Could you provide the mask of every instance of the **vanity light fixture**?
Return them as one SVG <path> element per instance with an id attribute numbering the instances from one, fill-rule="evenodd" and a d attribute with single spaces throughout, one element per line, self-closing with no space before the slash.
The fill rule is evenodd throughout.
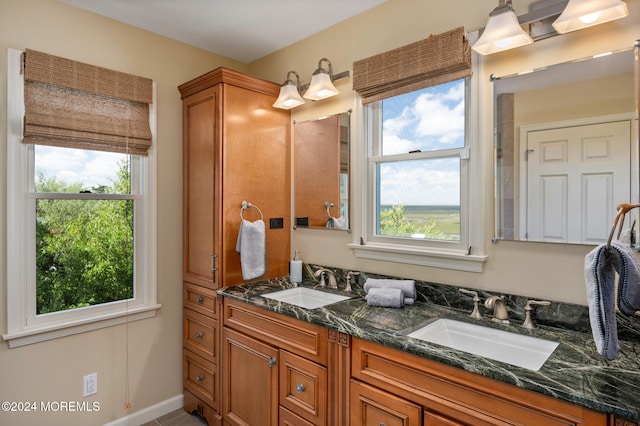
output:
<path id="1" fill-rule="evenodd" d="M 319 60 L 317 69 L 313 74 L 308 89 L 302 97 L 315 101 L 325 99 L 338 94 L 339 92 L 333 84 L 334 77 L 333 74 L 332 64 L 328 58 L 323 58 Z M 325 61 L 328 65 L 328 70 L 322 67 L 322 62 Z"/>
<path id="2" fill-rule="evenodd" d="M 585 28 L 623 18 L 629 15 L 629 11 L 625 2 L 621 0 L 569 0 L 568 4 L 562 13 L 552 25 L 557 32 L 561 34 Z"/>
<path id="3" fill-rule="evenodd" d="M 513 9 L 511 0 L 500 0 L 499 5 L 490 13 L 488 22 L 481 36 L 472 47 L 477 53 L 484 55 L 495 53 L 533 43 L 533 40 L 527 32 L 523 30 Z"/>
<path id="4" fill-rule="evenodd" d="M 272 106 L 276 108 L 285 109 L 290 109 L 296 107 L 305 103 L 305 101 L 300 94 L 300 81 L 299 76 L 296 71 L 289 71 L 287 74 L 287 80 L 282 84 L 279 95 L 277 99 Z M 288 76 L 293 73 L 295 76 L 296 82 L 294 83 Z"/>
<path id="5" fill-rule="evenodd" d="M 495 53 L 527 44 L 564 33 L 612 21 L 629 15 L 626 3 L 622 0 L 538 0 L 529 4 L 527 13 L 517 17 L 512 7 L 511 0 L 500 0 L 499 6 L 492 11 L 486 26 L 479 39 L 471 48 L 477 52 L 484 55 Z"/>

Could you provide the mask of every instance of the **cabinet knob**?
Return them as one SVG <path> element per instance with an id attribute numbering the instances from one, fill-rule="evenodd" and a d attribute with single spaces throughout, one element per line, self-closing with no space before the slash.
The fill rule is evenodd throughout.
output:
<path id="1" fill-rule="evenodd" d="M 196 382 L 200 382 L 199 383 L 203 381 L 204 380 L 204 376 L 201 374 L 199 375 L 195 378 Z"/>
<path id="2" fill-rule="evenodd" d="M 268 363 L 269 366 L 272 367 L 276 366 L 277 364 L 277 360 L 274 358 L 269 358 Z"/>
<path id="3" fill-rule="evenodd" d="M 196 332 L 195 337 L 197 339 L 202 339 L 203 337 L 203 333 L 201 332 Z"/>
<path id="4" fill-rule="evenodd" d="M 305 389 L 305 387 L 304 383 L 301 383 L 296 386 L 296 391 L 299 393 L 303 392 Z"/>
<path id="5" fill-rule="evenodd" d="M 198 304 L 202 304 L 204 300 L 205 299 L 201 296 L 198 296 L 195 300 L 196 303 Z"/>

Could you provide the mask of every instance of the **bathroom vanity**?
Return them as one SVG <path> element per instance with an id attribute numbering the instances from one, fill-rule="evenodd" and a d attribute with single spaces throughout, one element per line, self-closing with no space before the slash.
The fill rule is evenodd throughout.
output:
<path id="1" fill-rule="evenodd" d="M 504 424 L 559 425 L 636 425 L 640 417 L 640 361 L 633 356 L 640 348 L 639 342 L 621 342 L 623 349 L 618 360 L 607 364 L 597 356 L 590 336 L 582 332 L 544 327 L 531 331 L 522 329 L 519 324 L 495 325 L 487 318 L 471 320 L 467 311 L 422 300 L 402 309 L 370 307 L 363 298 L 361 287 L 349 295 L 350 299 L 313 309 L 308 309 L 262 296 L 291 286 L 287 279 L 283 278 L 220 289 L 217 294 L 224 298 L 223 332 L 225 349 L 223 378 L 225 403 L 224 420 L 230 424 L 375 425 L 500 425 Z M 558 341 L 560 345 L 538 371 L 521 368 L 407 337 L 410 332 L 443 317 Z M 256 395 L 269 395 L 269 408 L 263 407 L 263 422 L 255 423 L 234 417 L 233 399 L 238 397 L 236 386 L 241 389 L 243 377 Z M 234 369 L 232 364 L 246 357 L 242 369 Z M 306 280 L 303 286 L 318 284 Z M 320 290 L 336 293 L 344 292 L 325 289 Z M 254 400 L 251 408 L 259 410 Z"/>

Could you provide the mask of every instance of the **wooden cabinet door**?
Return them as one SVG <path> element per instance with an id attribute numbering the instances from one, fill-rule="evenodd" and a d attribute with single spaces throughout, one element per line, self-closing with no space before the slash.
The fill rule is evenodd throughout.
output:
<path id="1" fill-rule="evenodd" d="M 185 281 L 197 284 L 214 289 L 218 287 L 215 273 L 217 237 L 216 228 L 217 223 L 216 210 L 217 197 L 216 184 L 219 160 L 216 146 L 219 142 L 217 117 L 218 87 L 213 87 L 187 97 L 183 101 L 183 219 L 184 223 L 183 238 L 183 276 Z"/>
<path id="2" fill-rule="evenodd" d="M 415 404 L 368 385 L 352 380 L 351 383 L 351 426 L 422 426 L 422 421 L 421 414 L 422 408 Z"/>
<path id="3" fill-rule="evenodd" d="M 278 349 L 236 332 L 225 327 L 223 331 L 223 341 L 225 353 L 223 371 L 223 419 L 231 425 L 262 426 L 277 425 L 278 418 Z"/>

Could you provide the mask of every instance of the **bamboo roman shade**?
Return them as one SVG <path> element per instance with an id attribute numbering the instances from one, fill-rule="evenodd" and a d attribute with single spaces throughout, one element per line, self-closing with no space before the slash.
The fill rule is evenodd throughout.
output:
<path id="1" fill-rule="evenodd" d="M 471 75 L 471 51 L 463 26 L 414 43 L 354 62 L 353 67 L 353 89 L 361 95 L 364 104 L 373 102 L 467 77 Z"/>
<path id="2" fill-rule="evenodd" d="M 25 99 L 24 143 L 144 155 L 151 146 L 152 136 L 149 123 L 149 105 L 152 101 L 152 80 L 74 61 L 32 50 L 26 50 L 24 61 Z"/>

